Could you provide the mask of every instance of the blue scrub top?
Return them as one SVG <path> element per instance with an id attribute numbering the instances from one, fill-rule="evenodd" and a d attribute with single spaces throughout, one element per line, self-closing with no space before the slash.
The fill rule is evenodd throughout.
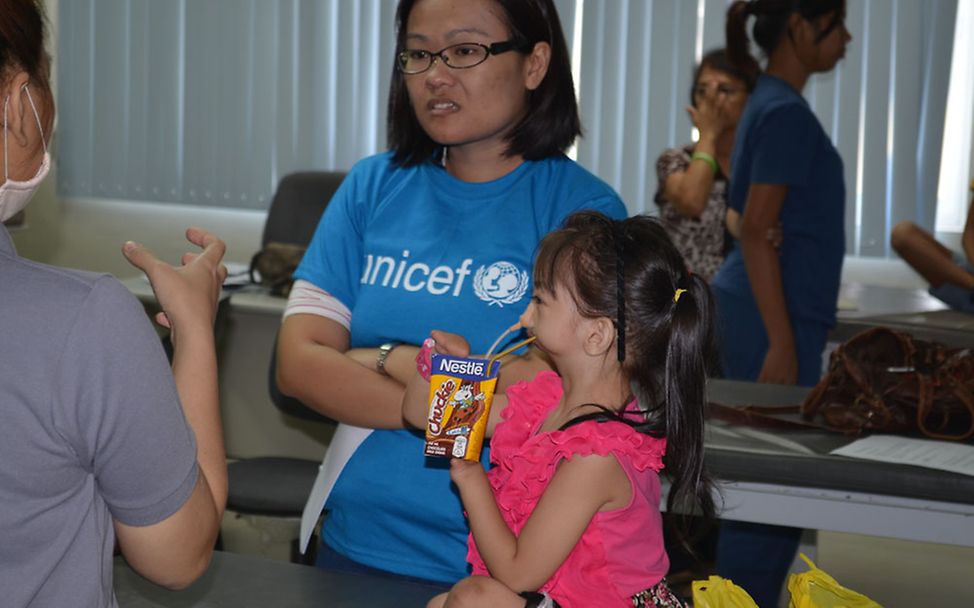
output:
<path id="1" fill-rule="evenodd" d="M 804 98 L 788 84 L 774 76 L 761 75 L 740 120 L 731 160 L 732 171 L 728 200 L 728 206 L 743 214 L 750 186 L 755 183 L 786 185 L 788 192 L 780 213 L 782 236 L 780 255 L 783 286 L 789 313 L 793 323 L 808 321 L 834 326 L 841 271 L 845 250 L 844 219 L 845 192 L 843 162 L 838 152 Z M 753 298 L 739 242 L 735 242 L 734 247 L 714 280 L 714 287 L 736 295 Z"/>

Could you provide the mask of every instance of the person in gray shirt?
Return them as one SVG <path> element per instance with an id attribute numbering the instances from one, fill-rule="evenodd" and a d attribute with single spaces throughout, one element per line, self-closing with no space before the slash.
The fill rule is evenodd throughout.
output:
<path id="1" fill-rule="evenodd" d="M 209 562 L 226 503 L 226 466 L 219 414 L 213 323 L 225 270 L 221 262 L 225 247 L 219 237 L 192 227 L 185 236 L 203 251 L 185 255 L 179 268 L 163 263 L 144 247 L 128 241 L 122 253 L 149 277 L 162 309 L 156 320 L 170 329 L 174 350 L 172 368 L 142 306 L 118 281 L 107 275 L 57 268 L 19 258 L 6 228 L 0 226 L 0 535 L 0 604 L 6 607 L 45 606 L 116 606 L 111 580 L 114 543 L 135 570 L 154 582 L 173 588 L 185 587 L 202 573 Z M 3 106 L 0 139 L 0 223 L 15 217 L 24 207 L 51 167 L 46 143 L 53 123 L 53 100 L 48 80 L 48 58 L 44 50 L 44 21 L 38 0 L 0 0 L 0 102 Z"/>

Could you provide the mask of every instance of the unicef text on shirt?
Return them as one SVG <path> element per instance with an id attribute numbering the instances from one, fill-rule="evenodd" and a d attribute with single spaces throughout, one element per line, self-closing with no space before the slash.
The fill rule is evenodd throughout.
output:
<path id="1" fill-rule="evenodd" d="M 409 250 L 404 250 L 399 259 L 388 256 L 366 254 L 365 267 L 361 280 L 362 284 L 416 292 L 424 290 L 433 295 L 445 295 L 449 293 L 454 297 L 458 297 L 464 288 L 465 278 L 471 274 L 472 258 L 463 259 L 458 267 L 444 265 L 432 266 L 421 261 L 411 261 Z M 482 265 L 477 270 L 472 281 L 475 296 L 491 305 L 503 306 L 515 303 L 523 299 L 529 285 L 529 273 L 510 262 L 501 260 Z"/>

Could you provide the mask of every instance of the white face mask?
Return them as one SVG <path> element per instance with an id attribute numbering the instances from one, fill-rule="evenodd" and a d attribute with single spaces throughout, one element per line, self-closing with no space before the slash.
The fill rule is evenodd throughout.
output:
<path id="1" fill-rule="evenodd" d="M 40 118 L 26 84 L 22 87 L 26 93 L 36 119 L 44 148 L 44 153 L 41 165 L 34 177 L 26 181 L 15 181 L 10 179 L 8 165 L 8 149 L 7 114 L 9 102 L 9 96 L 5 99 L 3 111 L 4 171 L 5 182 L 0 186 L 0 223 L 5 222 L 24 209 L 41 183 L 48 174 L 50 167 L 50 157 L 46 147 Z"/>

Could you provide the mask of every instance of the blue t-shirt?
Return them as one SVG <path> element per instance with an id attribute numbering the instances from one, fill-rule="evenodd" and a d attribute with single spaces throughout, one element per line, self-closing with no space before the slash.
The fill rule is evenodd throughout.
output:
<path id="1" fill-rule="evenodd" d="M 503 178 L 482 184 L 459 181 L 433 162 L 405 168 L 392 165 L 390 152 L 364 159 L 354 166 L 329 204 L 304 259 L 294 275 L 329 292 L 351 310 L 351 347 L 374 347 L 391 340 L 417 345 L 435 328 L 459 333 L 469 339 L 473 352 L 484 352 L 501 332 L 515 322 L 530 300 L 532 262 L 539 240 L 574 211 L 593 208 L 618 219 L 627 216 L 625 207 L 612 188 L 564 156 L 525 162 Z M 354 453 L 329 496 L 323 538 L 333 549 L 363 564 L 399 574 L 452 582 L 466 575 L 466 541 L 468 532 L 458 495 L 449 480 L 448 460 L 424 458 L 422 434 L 408 430 L 376 430 Z"/>
<path id="2" fill-rule="evenodd" d="M 842 159 L 805 99 L 787 83 L 773 76 L 761 75 L 738 124 L 736 139 L 731 159 L 732 172 L 729 188 L 728 205 L 742 214 L 751 185 L 755 183 L 785 185 L 789 188 L 780 215 L 782 230 L 780 258 L 784 294 L 792 322 L 810 321 L 834 326 L 836 317 L 836 307 L 845 248 L 844 223 L 845 188 Z M 714 287 L 742 296 L 753 297 L 747 275 L 739 242 L 734 247 L 714 280 Z"/>

